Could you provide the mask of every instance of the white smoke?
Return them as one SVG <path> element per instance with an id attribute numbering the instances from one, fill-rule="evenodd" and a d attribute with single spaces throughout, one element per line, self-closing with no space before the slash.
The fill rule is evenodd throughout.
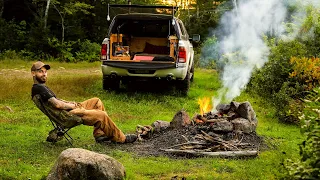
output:
<path id="1" fill-rule="evenodd" d="M 233 0 L 236 8 L 224 14 L 221 19 L 220 26 L 215 34 L 218 38 L 219 44 L 215 47 L 208 47 L 208 51 L 218 47 L 219 57 L 217 64 L 223 64 L 222 81 L 223 86 L 218 92 L 218 97 L 213 98 L 213 106 L 218 105 L 221 100 L 229 102 L 239 95 L 246 86 L 250 79 L 254 68 L 261 68 L 268 61 L 269 49 L 263 39 L 265 35 L 272 35 L 278 37 L 286 37 L 285 24 L 287 18 L 288 20 L 287 7 L 294 4 L 301 3 L 301 5 L 306 5 L 310 3 L 317 6 L 320 5 L 320 0 L 301 1 L 299 0 Z M 305 14 L 300 12 L 297 16 L 302 19 Z M 210 52 L 203 52 L 203 54 L 210 54 Z"/>

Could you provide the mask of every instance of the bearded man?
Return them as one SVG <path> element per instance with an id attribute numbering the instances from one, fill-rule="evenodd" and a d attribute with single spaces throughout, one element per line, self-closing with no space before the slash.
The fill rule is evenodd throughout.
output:
<path id="1" fill-rule="evenodd" d="M 38 61 L 32 64 L 31 71 L 34 82 L 31 93 L 32 98 L 37 95 L 41 98 L 41 102 L 43 102 L 46 111 L 55 112 L 51 114 L 55 115 L 54 119 L 57 119 L 63 123 L 67 123 L 68 119 L 66 120 L 59 116 L 63 115 L 62 111 L 66 111 L 72 114 L 81 118 L 81 123 L 90 126 L 94 126 L 93 136 L 98 143 L 104 142 L 109 140 L 114 142 L 121 143 L 131 143 L 137 140 L 137 135 L 133 134 L 124 135 L 124 133 L 118 128 L 105 111 L 105 108 L 102 102 L 99 98 L 93 98 L 80 103 L 73 102 L 69 102 L 58 98 L 45 84 L 47 80 L 47 72 L 51 66 L 40 61 Z"/>

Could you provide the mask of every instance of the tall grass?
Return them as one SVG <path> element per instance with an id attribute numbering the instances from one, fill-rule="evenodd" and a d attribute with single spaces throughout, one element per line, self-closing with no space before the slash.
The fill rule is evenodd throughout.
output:
<path id="1" fill-rule="evenodd" d="M 285 158 L 298 156 L 298 144 L 301 140 L 301 136 L 297 127 L 288 125 L 280 124 L 274 116 L 275 109 L 263 100 L 250 94 L 243 93 L 236 101 L 250 101 L 257 115 L 259 121 L 257 130 L 258 134 L 264 137 L 269 146 L 269 150 L 262 150 L 257 158 L 247 159 L 198 158 L 192 159 L 173 159 L 166 157 L 139 157 L 133 152 L 126 152 L 95 143 L 92 134 L 92 127 L 86 126 L 78 126 L 69 131 L 74 140 L 74 147 L 86 149 L 109 155 L 117 159 L 126 167 L 127 179 L 170 179 L 174 176 L 183 177 L 190 179 L 277 179 L 282 177 L 282 169 L 280 164 Z M 210 70 L 196 69 L 195 80 L 191 87 L 188 97 L 182 97 L 170 90 L 164 91 L 131 91 L 124 88 L 117 92 L 102 91 L 102 77 L 99 63 L 83 63 L 71 64 L 55 62 L 50 62 L 52 69 L 48 71 L 48 86 L 56 93 L 59 98 L 71 101 L 83 101 L 94 96 L 100 98 L 104 103 L 108 113 L 115 122 L 125 133 L 134 132 L 136 124 L 148 125 L 157 120 L 171 121 L 175 113 L 183 107 L 191 117 L 200 111 L 196 100 L 201 97 L 213 96 L 220 85 L 217 72 Z M 32 80 L 30 72 L 31 62 L 15 60 L 16 61 L 0 61 L 0 168 L 0 179 L 40 179 L 46 176 L 60 153 L 71 146 L 64 140 L 55 144 L 46 143 L 45 138 L 52 127 L 46 116 L 37 109 L 31 100 L 30 95 Z M 9 111 L 6 106 L 11 108 L 13 112 Z"/>

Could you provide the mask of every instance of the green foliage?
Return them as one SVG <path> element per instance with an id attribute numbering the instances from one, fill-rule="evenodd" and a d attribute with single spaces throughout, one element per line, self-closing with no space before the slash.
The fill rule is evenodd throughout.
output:
<path id="1" fill-rule="evenodd" d="M 312 6 L 308 6 L 306 11 L 307 13 L 307 17 L 303 20 L 302 21 L 302 26 L 300 30 L 299 28 L 298 34 L 298 38 L 305 43 L 308 47 L 308 49 L 310 56 L 319 57 L 320 57 L 320 40 L 319 42 L 320 36 L 320 8 L 316 8 Z"/>
<path id="2" fill-rule="evenodd" d="M 49 46 L 51 47 L 51 51 L 55 53 L 51 55 L 61 61 L 72 62 L 87 61 L 91 62 L 99 60 L 100 45 L 96 43 L 92 43 L 88 40 L 84 40 L 82 43 L 80 40 L 76 41 L 70 41 L 61 43 L 57 38 L 53 38 L 48 40 Z"/>
<path id="3" fill-rule="evenodd" d="M 71 15 L 78 12 L 82 12 L 83 14 L 88 15 L 92 13 L 87 10 L 89 10 L 93 8 L 94 7 L 90 5 L 85 3 L 79 2 L 70 2 L 68 3 L 67 3 L 62 7 L 63 11 L 64 12 L 69 15 Z"/>
<path id="4" fill-rule="evenodd" d="M 26 25 L 26 21 L 22 21 L 19 23 L 15 23 L 12 19 L 12 21 L 7 22 L 3 19 L 0 18 L 0 52 L 1 54 L 3 50 L 17 50 L 22 49 L 25 45 L 27 37 Z"/>
<path id="5" fill-rule="evenodd" d="M 218 69 L 222 68 L 221 67 L 221 64 L 216 64 L 217 60 L 219 60 L 219 47 L 218 49 L 219 43 L 216 37 L 214 36 L 210 37 L 208 37 L 202 44 L 200 61 L 199 63 L 199 67 L 206 68 L 211 69 L 209 68 L 216 69 L 218 65 Z"/>
<path id="6" fill-rule="evenodd" d="M 85 40 L 82 42 L 81 43 L 79 39 L 77 43 L 78 44 L 79 48 L 78 46 L 76 53 L 75 51 L 76 56 L 75 56 L 78 61 L 90 61 L 88 62 L 98 61 L 100 60 L 99 57 L 101 47 L 99 44 L 90 42 L 89 40 Z"/>
<path id="7" fill-rule="evenodd" d="M 14 50 L 7 50 L 3 51 L 0 55 L 0 60 L 11 59 L 21 59 L 21 57 L 19 53 L 18 53 Z"/>
<path id="8" fill-rule="evenodd" d="M 24 48 L 20 49 L 24 55 L 26 55 L 30 56 L 29 59 L 46 59 L 53 53 L 51 48 L 48 43 L 48 41 L 50 30 L 48 29 L 44 29 L 43 26 L 43 21 L 39 21 L 41 22 L 37 22 L 30 24 L 30 30 L 28 34 L 26 46 Z"/>
<path id="9" fill-rule="evenodd" d="M 301 158 L 297 161 L 288 158 L 285 162 L 285 166 L 288 171 L 288 179 L 320 179 L 320 118 L 319 120 L 320 114 L 320 88 L 315 88 L 308 96 L 305 100 L 305 106 L 304 110 L 300 115 L 301 120 L 304 122 L 303 126 L 301 127 L 302 131 L 306 138 L 300 145 L 300 154 Z"/>
<path id="10" fill-rule="evenodd" d="M 56 52 L 56 54 L 54 54 L 54 58 L 55 57 L 62 61 L 71 62 L 75 62 L 75 59 L 71 51 L 72 51 L 72 45 L 76 42 L 70 41 L 61 43 L 57 38 L 49 38 L 48 41 L 49 46 L 53 49 L 52 50 Z"/>

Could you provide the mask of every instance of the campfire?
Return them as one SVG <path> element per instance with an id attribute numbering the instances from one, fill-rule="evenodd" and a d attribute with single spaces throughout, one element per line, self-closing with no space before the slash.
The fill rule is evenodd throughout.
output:
<path id="1" fill-rule="evenodd" d="M 155 144 L 156 139 L 160 139 L 166 142 L 157 142 L 160 144 L 167 144 L 167 147 L 162 147 L 158 145 L 160 151 L 171 154 L 186 154 L 196 156 L 218 156 L 229 157 L 252 156 L 257 156 L 261 139 L 256 134 L 255 130 L 257 125 L 257 120 L 256 115 L 249 102 L 244 102 L 240 103 L 234 101 L 229 104 L 218 104 L 213 112 L 209 97 L 198 100 L 200 108 L 200 114 L 195 114 L 191 120 L 187 113 L 183 110 L 176 113 L 171 122 L 161 121 L 159 120 L 155 122 L 150 126 L 137 125 L 137 131 L 140 141 L 148 141 L 152 140 Z"/>

